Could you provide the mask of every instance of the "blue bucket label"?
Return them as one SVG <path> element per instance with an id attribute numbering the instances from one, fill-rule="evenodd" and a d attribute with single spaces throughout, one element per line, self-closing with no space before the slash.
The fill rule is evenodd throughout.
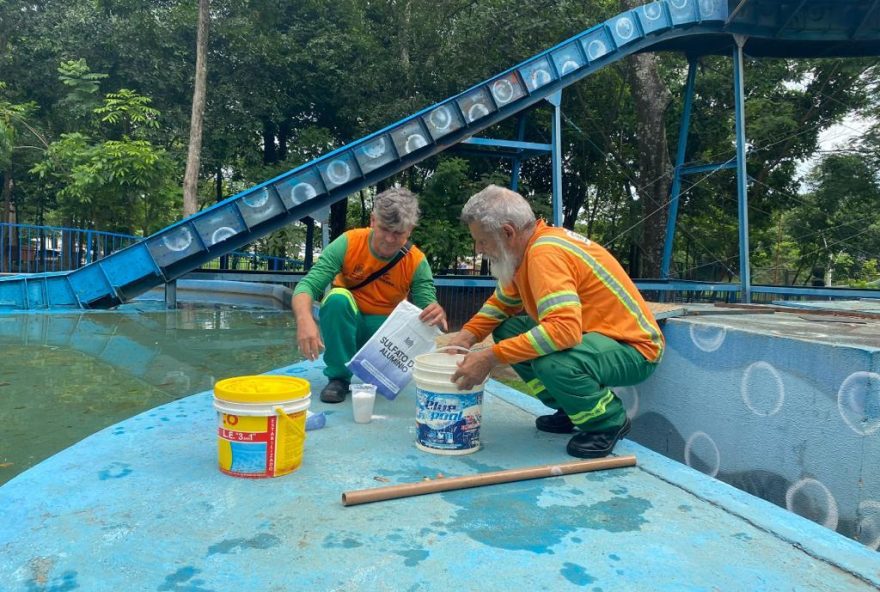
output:
<path id="1" fill-rule="evenodd" d="M 425 447 L 443 450 L 466 450 L 479 447 L 479 435 L 483 391 L 462 394 L 440 393 L 417 388 L 417 432 L 418 442 Z"/>

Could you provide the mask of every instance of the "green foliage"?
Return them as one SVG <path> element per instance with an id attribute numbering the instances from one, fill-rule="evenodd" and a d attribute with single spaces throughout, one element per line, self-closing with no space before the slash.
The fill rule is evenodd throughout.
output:
<path id="1" fill-rule="evenodd" d="M 537 0 L 531 3 L 512 0 L 354 0 L 297 2 L 212 0 L 207 99 L 202 160 L 201 206 L 253 186 L 459 92 L 621 11 L 620 0 Z M 0 3 L 0 71 L 9 86 L 0 90 L 0 174 L 15 178 L 13 197 L 23 223 L 47 218 L 104 229 L 154 230 L 173 220 L 186 156 L 195 60 L 197 3 L 174 0 L 146 3 L 129 0 L 68 0 L 64 2 Z M 800 181 L 801 162 L 817 153 L 820 134 L 851 110 L 862 110 L 870 123 L 880 114 L 878 67 L 863 59 L 788 60 L 756 59 L 746 62 L 748 164 L 752 271 L 756 281 L 808 281 L 812 268 L 833 261 L 834 282 L 870 282 L 876 253 L 876 193 L 868 177 L 880 167 L 880 124 L 874 124 L 846 159 L 823 160 L 807 190 Z M 609 246 L 619 257 L 628 258 L 657 214 L 640 196 L 639 134 L 625 62 L 599 70 L 563 92 L 563 211 L 565 223 Z M 398 181 L 421 194 L 424 215 L 415 237 L 438 270 L 471 253 L 471 241 L 457 220 L 463 200 L 489 182 L 510 184 L 511 164 L 504 160 L 437 157 L 424 162 L 372 188 L 350 198 L 348 225 L 361 225 L 373 192 Z M 739 274 L 735 176 L 726 171 L 686 178 L 674 252 L 677 274 L 696 279 L 730 280 Z M 726 162 L 734 155 L 732 74 L 729 56 L 701 57 L 686 163 Z M 680 54 L 658 53 L 660 74 L 675 98 L 667 113 L 668 145 L 675 149 L 687 63 Z M 549 157 L 524 161 L 519 186 L 541 216 L 549 218 L 552 177 Z M 256 248 L 281 255 L 298 253 L 305 238 L 303 227 L 293 226 L 263 239 Z M 551 142 L 551 109 L 540 103 L 525 116 L 525 140 L 542 143 Z M 510 119 L 485 132 L 485 137 L 516 138 L 518 120 Z"/>
<path id="2" fill-rule="evenodd" d="M 465 202 L 477 189 L 475 184 L 468 178 L 469 167 L 466 161 L 458 158 L 442 159 L 420 193 L 420 207 L 423 221 L 413 233 L 413 240 L 426 254 L 433 270 L 439 272 L 453 267 L 458 258 L 472 254 L 472 243 L 467 229 L 459 222 L 458 217 Z"/>

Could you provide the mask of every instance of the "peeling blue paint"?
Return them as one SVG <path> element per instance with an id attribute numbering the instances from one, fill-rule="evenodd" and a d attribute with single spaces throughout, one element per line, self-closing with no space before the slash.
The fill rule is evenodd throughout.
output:
<path id="1" fill-rule="evenodd" d="M 170 575 L 166 576 L 165 582 L 156 589 L 160 592 L 213 592 L 215 590 L 202 587 L 205 582 L 201 579 L 191 579 L 202 571 L 192 566 L 187 566 Z"/>
<path id="2" fill-rule="evenodd" d="M 27 581 L 27 592 L 67 592 L 78 589 L 79 585 L 77 581 L 77 572 L 72 570 L 62 573 L 60 581 L 55 580 L 47 587 L 46 582 L 39 582 L 34 579 Z"/>
<path id="3" fill-rule="evenodd" d="M 614 561 L 619 561 L 622 559 L 616 554 L 613 553 L 608 555 L 609 558 Z"/>
<path id="4" fill-rule="evenodd" d="M 683 512 L 691 512 L 693 508 L 690 505 L 684 504 L 678 506 L 678 509 L 682 511 Z"/>
<path id="5" fill-rule="evenodd" d="M 414 567 L 429 556 L 429 552 L 424 550 L 406 550 L 402 551 L 396 551 L 396 554 L 405 558 L 404 565 L 408 567 Z"/>
<path id="6" fill-rule="evenodd" d="M 652 505 L 649 501 L 631 496 L 617 497 L 588 506 L 578 507 L 555 505 L 540 507 L 537 502 L 546 487 L 543 481 L 500 485 L 491 491 L 481 490 L 465 490 L 448 492 L 441 494 L 446 501 L 460 507 L 447 527 L 452 531 L 465 533 L 474 540 L 498 548 L 524 550 L 540 554 L 553 554 L 551 547 L 562 542 L 565 536 L 582 528 L 599 529 L 611 532 L 637 531 L 646 521 L 642 516 Z M 504 512 L 498 512 L 498 500 L 502 495 L 504 499 Z M 565 516 L 566 520 L 559 520 L 559 516 Z"/>
<path id="7" fill-rule="evenodd" d="M 349 537 L 341 538 L 343 536 L 339 533 L 333 533 L 326 537 L 322 545 L 325 548 L 355 548 L 363 546 L 363 543 L 353 538 Z"/>
<path id="8" fill-rule="evenodd" d="M 751 541 L 752 537 L 751 536 L 747 534 L 742 532 L 738 532 L 731 536 L 740 540 L 747 541 Z"/>
<path id="9" fill-rule="evenodd" d="M 579 586 L 585 586 L 594 583 L 596 579 L 588 574 L 583 566 L 569 562 L 565 562 L 560 572 L 562 576 L 572 583 Z"/>
<path id="10" fill-rule="evenodd" d="M 243 550 L 248 549 L 268 549 L 277 546 L 281 543 L 280 539 L 276 536 L 268 533 L 261 533 L 252 538 L 248 539 L 241 538 L 224 540 L 219 543 L 210 546 L 208 550 L 208 555 L 213 555 L 218 553 L 227 554 L 239 549 Z"/>
<path id="11" fill-rule="evenodd" d="M 103 481 L 109 479 L 116 479 L 124 477 L 132 473 L 129 463 L 114 462 L 98 472 L 99 479 Z"/>

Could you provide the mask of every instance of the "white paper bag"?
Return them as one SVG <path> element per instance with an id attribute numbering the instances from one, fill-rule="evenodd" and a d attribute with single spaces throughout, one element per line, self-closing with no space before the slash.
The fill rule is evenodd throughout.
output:
<path id="1" fill-rule="evenodd" d="M 353 357 L 347 364 L 348 369 L 356 376 L 365 382 L 376 385 L 377 391 L 389 400 L 393 400 L 398 394 L 411 380 L 415 356 L 434 350 L 435 338 L 442 333 L 439 328 L 428 325 L 418 320 L 422 310 L 408 301 L 401 301 L 376 332 Z"/>

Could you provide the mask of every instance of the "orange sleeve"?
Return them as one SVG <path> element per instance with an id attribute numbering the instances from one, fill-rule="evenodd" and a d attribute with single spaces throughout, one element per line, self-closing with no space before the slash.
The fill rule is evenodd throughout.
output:
<path id="1" fill-rule="evenodd" d="M 497 343 L 493 348 L 497 357 L 508 364 L 529 360 L 573 347 L 582 340 L 582 306 L 576 279 L 573 274 L 576 265 L 562 248 L 549 245 L 535 245 L 528 251 L 529 263 L 527 282 L 530 298 L 534 300 L 537 317 L 537 325 L 524 333 Z"/>
<path id="2" fill-rule="evenodd" d="M 522 301 L 515 285 L 503 286 L 497 284 L 494 292 L 478 311 L 462 328 L 475 335 L 480 342 L 484 339 L 503 321 L 519 313 L 522 309 Z"/>

